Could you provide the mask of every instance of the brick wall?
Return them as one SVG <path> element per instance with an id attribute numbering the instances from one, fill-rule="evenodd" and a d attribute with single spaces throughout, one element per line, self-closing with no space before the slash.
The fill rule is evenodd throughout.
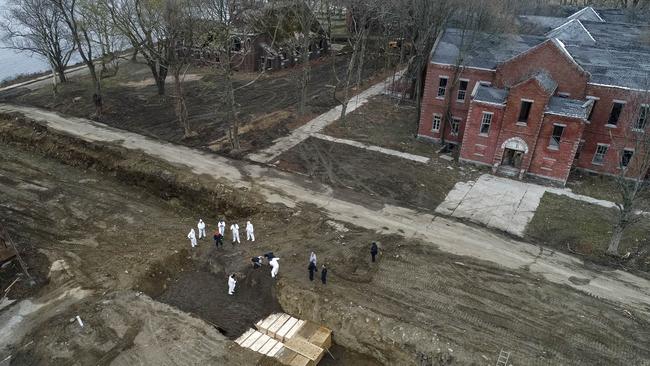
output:
<path id="1" fill-rule="evenodd" d="M 583 99 L 585 95 L 585 89 L 588 75 L 577 65 L 560 49 L 551 41 L 547 41 L 523 54 L 522 54 L 498 66 L 496 74 L 495 83 L 498 87 L 509 87 L 514 85 L 526 78 L 528 76 L 540 70 L 546 70 L 558 84 L 557 92 L 569 93 L 572 99 Z"/>
<path id="2" fill-rule="evenodd" d="M 563 182 L 567 179 L 571 169 L 576 151 L 579 145 L 585 125 L 582 120 L 558 115 L 546 114 L 539 135 L 535 150 L 532 153 L 532 160 L 528 173 L 553 179 Z M 552 134 L 555 124 L 565 125 L 564 130 L 560 140 L 559 148 L 552 147 L 550 144 Z"/>
<path id="3" fill-rule="evenodd" d="M 473 101 L 470 106 L 468 117 L 465 124 L 465 132 L 460 154 L 461 159 L 489 165 L 493 165 L 494 156 L 504 111 L 504 106 L 500 106 Z M 487 135 L 480 133 L 481 124 L 484 112 L 493 113 L 490 127 Z"/>

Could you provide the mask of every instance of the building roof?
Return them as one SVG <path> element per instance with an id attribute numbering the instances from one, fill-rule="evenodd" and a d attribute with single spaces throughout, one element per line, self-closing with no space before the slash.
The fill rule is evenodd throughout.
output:
<path id="1" fill-rule="evenodd" d="M 594 102 L 588 101 L 583 101 L 559 97 L 555 96 L 551 97 L 547 106 L 545 113 L 549 113 L 564 116 L 575 118 L 586 119 L 588 118 L 589 111 L 589 107 Z"/>
<path id="2" fill-rule="evenodd" d="M 537 27 L 541 29 L 545 32 L 552 29 L 556 28 L 567 22 L 566 18 L 558 17 L 541 16 L 527 15 L 522 15 L 517 17 L 520 24 L 524 25 Z"/>
<path id="3" fill-rule="evenodd" d="M 642 24 L 647 24 L 648 20 L 648 10 L 644 11 L 641 9 L 628 9 L 614 8 L 612 9 L 598 9 L 597 11 L 604 20 L 608 23 L 619 23 Z"/>
<path id="4" fill-rule="evenodd" d="M 531 76 L 533 77 L 532 78 L 536 79 L 542 88 L 550 94 L 552 94 L 556 89 L 558 85 L 547 72 L 543 71 L 540 71 Z"/>
<path id="5" fill-rule="evenodd" d="M 508 92 L 504 89 L 499 89 L 479 84 L 473 96 L 473 100 L 480 102 L 488 103 L 493 104 L 504 104 L 506 100 Z"/>
<path id="6" fill-rule="evenodd" d="M 593 45 L 596 44 L 596 40 L 587 29 L 580 20 L 575 19 L 569 21 L 554 29 L 547 33 L 546 36 L 549 38 L 556 38 L 561 40 L 565 42 L 570 41 Z"/>
<path id="7" fill-rule="evenodd" d="M 646 49 L 650 50 L 650 25 L 614 23 L 591 22 L 583 21 L 582 24 L 589 33 L 596 41 L 596 46 L 602 48 L 618 48 L 623 50 L 640 49 Z M 571 42 L 569 39 L 567 42 Z"/>
<path id="8" fill-rule="evenodd" d="M 593 47 L 585 47 L 577 45 L 566 45 L 566 49 L 583 68 L 591 74 L 590 82 L 598 84 L 643 90 L 650 90 L 650 53 L 646 52 L 623 51 L 615 49 L 605 49 Z"/>
<path id="9" fill-rule="evenodd" d="M 450 28 L 446 30 L 438 41 L 437 45 L 432 52 L 431 62 L 454 65 L 458 62 L 459 54 L 463 57 L 463 66 L 490 69 L 495 69 L 498 64 L 511 58 L 547 40 L 542 36 L 507 34 L 490 34 Z M 459 47 L 460 44 L 469 45 L 462 53 Z"/>
<path id="10" fill-rule="evenodd" d="M 596 10 L 592 7 L 586 7 L 582 9 L 567 17 L 567 20 L 576 20 L 591 21 L 595 21 L 604 22 L 604 20 Z"/>

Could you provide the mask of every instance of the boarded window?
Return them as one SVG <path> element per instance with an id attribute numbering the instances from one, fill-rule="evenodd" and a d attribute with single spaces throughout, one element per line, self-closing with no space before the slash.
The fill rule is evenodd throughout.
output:
<path id="1" fill-rule="evenodd" d="M 605 159 L 605 156 L 608 150 L 608 145 L 601 144 L 597 144 L 597 148 L 593 158 L 592 163 L 598 165 L 602 165 Z"/>
<path id="2" fill-rule="evenodd" d="M 440 77 L 439 82 L 439 84 L 437 96 L 440 98 L 444 97 L 446 93 L 446 90 L 448 79 L 447 77 Z"/>
<path id="3" fill-rule="evenodd" d="M 612 108 L 608 122 L 609 125 L 617 125 L 618 122 L 622 111 L 625 104 L 617 102 L 614 102 Z"/>
<path id="4" fill-rule="evenodd" d="M 522 101 L 521 103 L 519 116 L 518 118 L 518 122 L 520 122 L 527 123 L 529 118 L 530 111 L 532 107 L 532 102 L 528 101 Z"/>
<path id="5" fill-rule="evenodd" d="M 453 118 L 452 120 L 451 127 L 451 131 L 450 131 L 452 136 L 457 136 L 459 133 L 459 128 L 461 120 L 457 118 Z"/>
<path id="6" fill-rule="evenodd" d="M 552 133 L 549 144 L 549 147 L 555 149 L 559 149 L 562 136 L 565 127 L 560 125 L 555 125 L 554 124 Z"/>
<path id="7" fill-rule="evenodd" d="M 480 134 L 484 135 L 488 135 L 490 127 L 493 114 L 491 113 L 483 112 L 480 129 Z"/>
<path id="8" fill-rule="evenodd" d="M 465 80 L 460 80 L 458 93 L 457 100 L 460 102 L 464 102 L 466 97 L 467 88 L 468 88 L 469 81 Z"/>

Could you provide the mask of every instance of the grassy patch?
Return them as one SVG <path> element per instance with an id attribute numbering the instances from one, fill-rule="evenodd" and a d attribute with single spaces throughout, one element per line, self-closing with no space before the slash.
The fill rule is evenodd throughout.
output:
<path id="1" fill-rule="evenodd" d="M 369 144 L 383 147 L 403 152 L 426 156 L 435 155 L 436 147 L 430 143 L 420 141 L 415 138 L 417 127 L 417 111 L 413 103 L 403 102 L 398 104 L 398 100 L 385 96 L 375 96 L 365 105 L 359 108 L 348 115 L 345 122 L 337 121 L 326 128 L 324 132 L 329 135 L 341 138 L 349 139 Z"/>
<path id="2" fill-rule="evenodd" d="M 615 202 L 620 201 L 620 198 L 614 177 L 586 173 L 578 171 L 574 171 L 570 176 L 566 186 L 571 189 L 574 193 L 585 195 L 599 199 L 611 201 Z"/>
<path id="3" fill-rule="evenodd" d="M 434 159 L 428 164 L 422 164 L 399 158 L 342 144 L 334 143 L 313 138 L 309 139 L 280 156 L 279 164 L 282 168 L 306 174 L 321 182 L 335 187 L 353 190 L 369 194 L 388 203 L 394 203 L 418 208 L 433 209 L 444 200 L 447 194 L 457 182 L 476 179 L 480 173 L 477 168 L 470 166 L 460 167 L 454 163 Z"/>
<path id="4" fill-rule="evenodd" d="M 533 219 L 528 225 L 526 233 L 527 237 L 546 246 L 565 252 L 574 252 L 584 255 L 597 262 L 608 263 L 612 260 L 605 253 L 612 231 L 615 215 L 615 209 L 609 209 L 555 194 L 545 193 Z M 620 253 L 635 252 L 639 246 L 649 246 L 650 220 L 645 219 L 627 230 L 621 242 Z M 636 264 L 639 270 L 650 271 L 650 263 L 641 261 Z"/>

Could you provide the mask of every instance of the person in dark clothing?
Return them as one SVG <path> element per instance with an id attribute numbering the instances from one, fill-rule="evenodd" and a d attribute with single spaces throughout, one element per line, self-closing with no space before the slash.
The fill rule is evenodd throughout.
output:
<path id="1" fill-rule="evenodd" d="M 321 271 L 321 278 L 322 284 L 326 284 L 327 280 L 327 271 L 328 271 L 325 265 L 323 265 Z"/>
<path id="2" fill-rule="evenodd" d="M 309 272 L 309 277 L 310 281 L 313 281 L 314 277 L 314 272 L 318 271 L 316 266 L 315 263 L 310 261 L 309 264 L 308 268 Z"/>
<path id="3" fill-rule="evenodd" d="M 264 253 L 264 257 L 270 262 L 274 257 L 274 256 L 273 252 L 269 252 L 265 254 Z"/>
<path id="4" fill-rule="evenodd" d="M 376 256 L 378 253 L 378 247 L 376 243 L 377 242 L 373 242 L 371 246 L 371 250 L 370 250 L 372 258 L 372 262 L 375 262 L 376 260 Z"/>
<path id="5" fill-rule="evenodd" d="M 214 233 L 213 238 L 215 242 L 215 246 L 218 248 L 219 246 L 223 246 L 223 236 L 218 230 Z"/>
<path id="6" fill-rule="evenodd" d="M 258 256 L 256 257 L 252 257 L 251 260 L 254 269 L 260 268 L 262 265 L 262 261 L 263 257 L 262 256 Z"/>

